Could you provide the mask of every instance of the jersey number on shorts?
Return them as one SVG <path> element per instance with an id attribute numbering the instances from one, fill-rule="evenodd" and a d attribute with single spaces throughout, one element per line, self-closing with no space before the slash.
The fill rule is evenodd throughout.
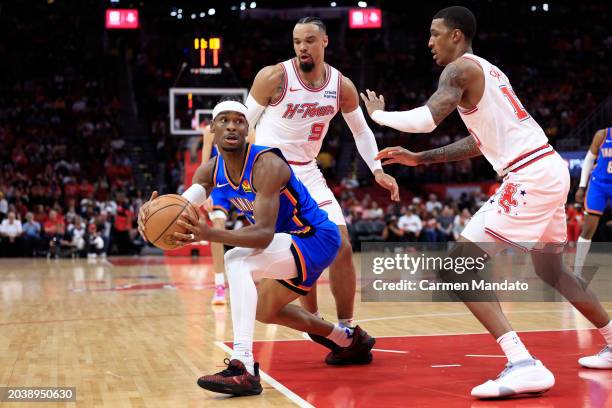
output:
<path id="1" fill-rule="evenodd" d="M 607 172 L 608 174 L 612 174 L 612 161 L 609 161 L 608 163 Z"/>
<path id="2" fill-rule="evenodd" d="M 314 123 L 311 128 L 311 131 L 309 136 L 308 137 L 308 141 L 317 141 L 321 139 L 323 132 L 325 128 L 325 124 L 323 123 Z"/>
<path id="3" fill-rule="evenodd" d="M 521 121 L 528 118 L 529 116 L 528 112 L 525 110 L 512 89 L 507 87 L 505 84 L 499 87 L 501 91 L 511 104 L 514 110 L 517 117 Z"/>

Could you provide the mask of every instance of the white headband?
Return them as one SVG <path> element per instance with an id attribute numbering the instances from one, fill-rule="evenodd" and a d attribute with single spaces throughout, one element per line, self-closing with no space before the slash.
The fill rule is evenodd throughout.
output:
<path id="1" fill-rule="evenodd" d="M 247 107 L 243 104 L 239 102 L 235 101 L 224 101 L 217 104 L 214 108 L 212 114 L 213 121 L 219 113 L 226 111 L 230 111 L 237 112 L 243 114 L 246 119 L 247 113 Z"/>

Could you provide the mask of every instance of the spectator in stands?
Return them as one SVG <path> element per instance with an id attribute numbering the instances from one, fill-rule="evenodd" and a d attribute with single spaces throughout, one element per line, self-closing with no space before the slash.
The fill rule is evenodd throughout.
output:
<path id="1" fill-rule="evenodd" d="M 40 248 L 42 228 L 41 224 L 35 220 L 32 212 L 28 212 L 25 217 L 26 221 L 22 226 L 23 230 L 24 254 L 25 257 L 35 256 Z"/>
<path id="2" fill-rule="evenodd" d="M 437 195 L 433 193 L 431 193 L 428 200 L 425 204 L 425 210 L 429 213 L 433 214 L 434 210 L 438 211 L 442 210 L 442 203 L 437 199 Z"/>
<path id="3" fill-rule="evenodd" d="M 88 259 L 94 259 L 100 256 L 104 256 L 107 254 L 104 252 L 105 244 L 101 231 L 98 228 L 96 224 L 90 224 L 88 228 L 89 229 L 87 251 L 87 255 Z"/>
<path id="4" fill-rule="evenodd" d="M 374 201 L 372 201 L 369 209 L 365 210 L 364 211 L 363 215 L 363 219 L 368 220 L 380 220 L 382 219 L 384 214 L 382 208 L 379 207 L 378 202 Z"/>
<path id="5" fill-rule="evenodd" d="M 43 224 L 45 245 L 48 247 L 47 257 L 49 258 L 52 256 L 59 259 L 61 248 L 61 240 L 63 239 L 66 232 L 66 228 L 64 218 L 54 210 L 50 210 L 48 218 Z"/>
<path id="6" fill-rule="evenodd" d="M 456 215 L 453 224 L 453 235 L 455 240 L 457 240 L 461 234 L 467 224 L 471 218 L 471 214 L 469 208 L 464 208 L 461 213 Z"/>
<path id="7" fill-rule="evenodd" d="M 44 205 L 42 204 L 38 204 L 35 208 L 34 220 L 43 226 L 49 218 L 49 215 L 45 209 Z"/>
<path id="8" fill-rule="evenodd" d="M 4 220 L 7 216 L 8 212 L 8 202 L 5 197 L 4 193 L 0 191 L 0 222 Z"/>
<path id="9" fill-rule="evenodd" d="M 128 200 L 124 197 L 117 201 L 120 203 L 117 207 L 117 212 L 114 218 L 114 222 L 113 239 L 117 246 L 117 251 L 119 255 L 125 255 L 132 254 L 133 250 L 132 241 L 130 237 L 130 230 L 132 229 L 133 219 L 133 213 L 131 210 Z"/>
<path id="10" fill-rule="evenodd" d="M 401 242 L 405 240 L 405 233 L 398 225 L 398 220 L 397 216 L 393 215 L 388 218 L 385 227 L 382 234 L 382 239 L 387 242 Z"/>
<path id="11" fill-rule="evenodd" d="M 99 255 L 106 256 L 110 251 L 112 240 L 112 225 L 108 218 L 108 214 L 106 211 L 102 211 L 95 221 L 97 229 L 100 233 L 101 238 L 103 239 L 104 245 L 102 253 Z"/>
<path id="12" fill-rule="evenodd" d="M 437 220 L 438 210 L 434 209 L 432 213 L 427 212 L 422 221 L 423 226 L 421 233 L 421 241 L 426 242 L 439 242 L 439 238 L 438 234 L 439 226 Z"/>
<path id="13" fill-rule="evenodd" d="M 75 216 L 74 223 L 68 224 L 67 232 L 70 238 L 70 245 L 72 252 L 78 256 L 84 256 L 87 248 L 86 245 L 88 239 L 87 234 L 87 230 L 85 224 L 80 216 Z"/>
<path id="14" fill-rule="evenodd" d="M 6 219 L 3 220 L 0 225 L 0 244 L 4 256 L 13 257 L 21 256 L 23 251 L 22 244 L 22 233 L 23 233 L 21 221 L 16 218 L 16 213 L 13 211 L 9 211 Z"/>
<path id="15" fill-rule="evenodd" d="M 408 206 L 402 211 L 402 215 L 398 221 L 398 226 L 404 233 L 405 240 L 413 242 L 417 241 L 420 237 L 421 233 L 423 227 L 422 222 L 420 217 L 414 213 L 414 209 L 412 206 Z"/>
<path id="16" fill-rule="evenodd" d="M 454 240 L 453 232 L 454 222 L 455 216 L 454 211 L 449 205 L 445 205 L 442 210 L 439 216 L 436 218 L 438 226 L 438 237 L 441 242 L 446 242 Z"/>

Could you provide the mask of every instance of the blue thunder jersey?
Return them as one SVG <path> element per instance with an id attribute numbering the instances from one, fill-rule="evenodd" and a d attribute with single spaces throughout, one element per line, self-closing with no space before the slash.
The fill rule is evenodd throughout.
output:
<path id="1" fill-rule="evenodd" d="M 605 137 L 600 147 L 595 169 L 593 171 L 591 177 L 591 181 L 599 181 L 608 183 L 612 183 L 612 128 L 607 128 Z"/>
<path id="2" fill-rule="evenodd" d="M 223 212 L 227 217 L 231 209 L 231 204 L 227 198 L 223 194 L 221 190 L 217 189 L 213 189 L 210 195 L 213 205 L 213 210 L 218 210 Z M 218 156 L 218 150 L 216 144 L 212 145 L 210 160 Z"/>
<path id="3" fill-rule="evenodd" d="M 598 215 L 603 213 L 606 207 L 612 198 L 612 128 L 607 128 L 605 137 L 599 149 L 599 152 L 594 170 L 592 172 L 586 195 L 585 208 L 587 212 Z"/>
<path id="4" fill-rule="evenodd" d="M 298 277 L 290 280 L 279 280 L 280 283 L 302 295 L 306 294 L 326 267 L 330 265 L 334 259 L 340 246 L 340 235 L 337 226 L 329 220 L 326 212 L 320 209 L 303 184 L 298 180 L 290 166 L 287 164 L 291 172 L 290 179 L 280 193 L 280 201 L 278 215 L 275 227 L 275 233 L 291 233 L 293 242 L 291 249 L 295 259 L 298 271 Z M 256 192 L 253 186 L 253 166 L 260 155 L 267 152 L 274 154 L 286 161 L 279 149 L 247 144 L 246 155 L 241 175 L 239 180 L 231 180 L 227 173 L 226 168 L 222 155 L 217 155 L 213 178 L 214 189 L 211 194 L 222 200 L 226 200 L 244 214 L 251 224 L 257 223 L 253 213 Z"/>

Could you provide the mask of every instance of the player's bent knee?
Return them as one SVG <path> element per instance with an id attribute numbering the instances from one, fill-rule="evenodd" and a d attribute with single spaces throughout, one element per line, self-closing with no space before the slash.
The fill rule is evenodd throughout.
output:
<path id="1" fill-rule="evenodd" d="M 233 248 L 225 253 L 224 258 L 224 259 L 226 266 L 228 266 L 233 263 L 243 260 L 248 254 L 249 251 L 244 248 Z"/>

